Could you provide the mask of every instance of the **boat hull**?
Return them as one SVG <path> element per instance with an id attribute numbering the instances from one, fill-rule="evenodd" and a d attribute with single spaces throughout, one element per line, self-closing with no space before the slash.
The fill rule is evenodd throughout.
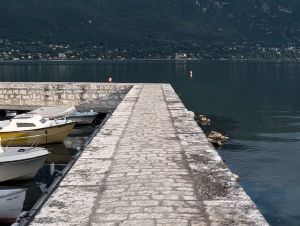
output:
<path id="1" fill-rule="evenodd" d="M 73 121 L 72 123 L 62 124 L 64 125 L 59 125 L 51 127 L 38 129 L 34 130 L 21 131 L 7 132 L 0 132 L 0 136 L 2 140 L 2 145 L 5 146 L 30 146 L 38 141 L 38 145 L 48 144 L 53 143 L 61 143 L 68 135 L 73 128 L 75 123 Z M 41 135 L 45 135 L 46 136 L 41 136 Z M 40 136 L 39 138 L 37 137 Z"/>
<path id="2" fill-rule="evenodd" d="M 15 222 L 16 218 L 18 218 L 18 217 L 22 211 L 25 198 L 26 194 L 26 189 L 13 189 L 7 191 L 3 190 L 2 192 L 0 189 L 0 223 L 6 223 L 6 224 Z"/>
<path id="3" fill-rule="evenodd" d="M 44 155 L 44 156 L 37 157 L 32 159 L 15 161 L 4 163 L 0 163 L 0 182 L 8 181 L 13 180 L 28 180 L 34 178 L 40 168 L 45 161 L 48 155 Z"/>

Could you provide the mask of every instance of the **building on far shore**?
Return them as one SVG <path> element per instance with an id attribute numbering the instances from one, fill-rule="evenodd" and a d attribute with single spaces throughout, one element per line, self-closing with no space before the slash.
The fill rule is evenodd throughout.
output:
<path id="1" fill-rule="evenodd" d="M 175 60 L 186 60 L 187 58 L 187 54 L 185 53 L 175 53 Z"/>
<path id="2" fill-rule="evenodd" d="M 65 59 L 66 58 L 66 54 L 64 53 L 58 53 L 58 59 L 61 60 Z"/>

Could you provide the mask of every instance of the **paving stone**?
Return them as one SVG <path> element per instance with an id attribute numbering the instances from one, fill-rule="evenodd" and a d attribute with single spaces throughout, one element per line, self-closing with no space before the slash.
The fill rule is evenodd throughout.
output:
<path id="1" fill-rule="evenodd" d="M 140 200 L 138 201 L 132 201 L 131 204 L 133 206 L 142 206 L 140 207 L 147 206 L 157 206 L 159 205 L 159 201 L 153 200 Z"/>
<path id="2" fill-rule="evenodd" d="M 92 209 L 95 201 L 97 197 L 97 187 L 84 187 L 84 189 L 75 186 L 73 187 L 67 186 L 69 187 L 61 187 L 53 194 L 51 198 L 46 204 L 37 216 L 36 216 L 32 225 L 37 225 L 41 224 L 46 225 L 86 225 L 89 220 L 89 217 L 92 213 Z"/>
<path id="3" fill-rule="evenodd" d="M 162 219 L 164 218 L 164 214 L 162 213 L 134 213 L 129 215 L 129 219 Z"/>
<path id="4" fill-rule="evenodd" d="M 171 226 L 175 226 L 173 225 L 180 226 L 187 226 L 189 225 L 189 221 L 186 219 L 158 219 L 157 221 L 157 225 L 162 225 L 167 226 L 165 225 Z"/>
<path id="5" fill-rule="evenodd" d="M 156 207 L 148 207 L 144 208 L 144 212 L 172 212 L 175 210 L 171 207 L 167 207 L 160 206 Z"/>
<path id="6" fill-rule="evenodd" d="M 98 221 L 101 226 L 102 221 L 103 222 L 110 221 L 112 221 L 116 222 L 126 220 L 128 218 L 128 214 L 112 213 L 107 214 L 103 213 L 99 213 L 92 219 L 96 221 L 96 222 Z"/>
<path id="7" fill-rule="evenodd" d="M 97 174 L 99 173 L 91 174 L 77 174 L 71 173 L 73 174 L 69 174 L 67 178 L 61 182 L 60 186 L 62 187 L 65 186 L 72 186 L 70 187 L 77 186 L 98 186 L 102 184 L 105 176 L 105 174 Z"/>
<path id="8" fill-rule="evenodd" d="M 141 208 L 139 207 L 130 206 L 128 207 L 119 207 L 115 208 L 115 213 L 136 213 L 141 212 Z"/>
<path id="9" fill-rule="evenodd" d="M 148 220 L 127 220 L 120 223 L 119 226 L 154 226 L 156 225 L 154 220 L 150 220 L 146 219 Z"/>
<path id="10" fill-rule="evenodd" d="M 114 222 L 103 222 L 102 221 L 101 226 L 118 226 L 118 223 Z M 97 222 L 93 222 L 92 221 L 91 226 L 99 226 L 99 223 Z"/>

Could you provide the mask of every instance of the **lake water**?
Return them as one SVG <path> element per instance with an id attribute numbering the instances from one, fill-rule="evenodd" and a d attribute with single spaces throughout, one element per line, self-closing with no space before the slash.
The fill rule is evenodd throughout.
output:
<path id="1" fill-rule="evenodd" d="M 62 65 L 48 64 L 0 64 L 0 81 L 40 81 L 105 82 L 111 75 L 114 82 L 158 82 L 171 83 L 186 106 L 190 110 L 208 115 L 213 120 L 212 127 L 230 136 L 231 140 L 222 147 L 220 154 L 232 171 L 241 177 L 240 183 L 256 204 L 271 225 L 300 225 L 300 86 L 300 63 L 256 62 L 203 61 L 197 62 L 177 63 L 170 61 L 143 61 L 136 62 L 69 64 Z M 193 78 L 189 77 L 189 70 L 193 70 Z"/>

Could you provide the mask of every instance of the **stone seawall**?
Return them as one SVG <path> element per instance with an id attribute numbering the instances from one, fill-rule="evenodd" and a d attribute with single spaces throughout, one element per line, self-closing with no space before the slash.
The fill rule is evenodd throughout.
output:
<path id="1" fill-rule="evenodd" d="M 128 84 L 100 83 L 63 83 L 59 82 L 55 83 L 30 83 L 2 82 L 0 85 L 0 97 L 1 105 L 5 108 L 15 108 L 15 106 L 21 106 L 27 108 L 42 106 L 69 106 L 73 105 L 81 107 L 88 107 L 92 106 L 100 111 L 102 110 L 109 111 L 115 109 L 118 104 L 119 104 L 130 89 L 131 89 L 132 85 Z"/>
<path id="2" fill-rule="evenodd" d="M 55 226 L 59 225 L 70 226 L 160 226 L 247 226 L 269 226 L 255 205 L 239 184 L 235 177 L 226 166 L 217 152 L 209 143 L 205 135 L 194 119 L 192 113 L 187 110 L 170 85 L 166 84 L 138 84 L 133 86 L 123 100 L 83 152 L 72 168 L 36 216 L 31 225 L 36 226 Z"/>

